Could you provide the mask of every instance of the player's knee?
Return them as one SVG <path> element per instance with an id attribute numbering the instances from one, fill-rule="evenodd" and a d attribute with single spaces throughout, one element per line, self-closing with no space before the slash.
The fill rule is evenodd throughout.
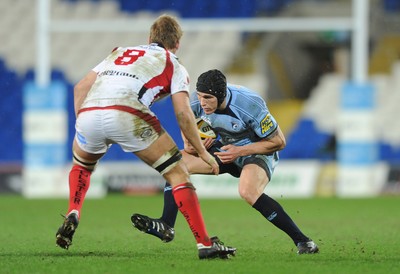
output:
<path id="1" fill-rule="evenodd" d="M 246 201 L 247 203 L 249 198 L 249 193 L 244 189 L 243 188 L 239 188 L 239 193 L 240 197 Z"/>
<path id="2" fill-rule="evenodd" d="M 252 205 L 258 198 L 260 195 L 257 194 L 255 190 L 248 187 L 243 187 L 239 186 L 239 194 L 241 198 L 245 200 L 248 204 Z"/>
<path id="3" fill-rule="evenodd" d="M 178 148 L 176 147 L 175 147 L 163 154 L 152 166 L 155 169 L 162 175 L 163 175 L 168 172 L 173 168 L 178 165 L 180 160 L 182 159 L 182 155 Z"/>
<path id="4" fill-rule="evenodd" d="M 196 189 L 192 183 L 191 182 L 188 182 L 184 183 L 177 185 L 173 187 L 172 192 L 174 193 L 180 190 L 187 188 L 189 188 L 193 190 L 197 190 Z"/>
<path id="5" fill-rule="evenodd" d="M 96 169 L 98 161 L 93 162 L 89 161 L 86 160 L 81 157 L 74 151 L 73 152 L 73 163 L 84 168 L 89 171 L 93 172 Z"/>

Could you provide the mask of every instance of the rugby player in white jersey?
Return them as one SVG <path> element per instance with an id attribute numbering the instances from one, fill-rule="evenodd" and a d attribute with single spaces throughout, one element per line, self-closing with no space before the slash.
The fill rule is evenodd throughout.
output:
<path id="1" fill-rule="evenodd" d="M 213 173 L 219 174 L 219 167 L 214 157 L 206 150 L 198 134 L 193 113 L 190 108 L 189 99 L 189 78 L 186 70 L 179 62 L 175 55 L 183 32 L 176 18 L 163 14 L 153 24 L 150 29 L 149 44 L 131 47 L 118 47 L 80 81 L 74 88 L 74 101 L 76 116 L 76 133 L 73 143 L 73 165 L 69 175 L 69 207 L 64 221 L 56 234 L 56 244 L 65 249 L 68 249 L 79 223 L 83 203 L 90 184 L 90 177 L 100 159 L 112 144 L 118 144 L 126 152 L 134 153 L 144 162 L 155 169 L 171 184 L 173 199 L 179 205 L 179 209 L 184 215 L 197 243 L 199 259 L 203 259 L 219 257 L 225 259 L 234 254 L 237 249 L 224 246 L 217 238 L 208 236 L 194 187 L 190 181 L 189 174 L 181 153 L 170 136 L 163 128 L 156 116 L 149 108 L 153 102 L 171 94 L 174 110 L 180 129 L 193 146 L 196 152 Z"/>
<path id="2" fill-rule="evenodd" d="M 285 138 L 276 121 L 269 111 L 265 101 L 258 95 L 246 87 L 228 84 L 222 72 L 218 70 L 209 70 L 199 76 L 196 86 L 196 91 L 191 98 L 191 107 L 196 118 L 200 118 L 207 122 L 220 137 L 218 141 L 211 139 L 206 139 L 204 143 L 208 150 L 216 159 L 220 168 L 220 174 L 227 173 L 239 178 L 239 194 L 248 204 L 261 213 L 263 217 L 287 234 L 293 241 L 297 248 L 298 254 L 319 253 L 319 247 L 308 237 L 304 235 L 278 202 L 264 193 L 265 189 L 271 178 L 275 167 L 279 160 L 278 151 L 283 149 L 286 144 Z M 164 207 L 162 216 L 157 220 L 141 214 L 133 214 L 131 218 L 133 225 L 140 230 L 157 237 L 166 242 L 173 240 L 174 236 L 174 227 L 178 209 L 173 201 L 170 186 L 167 182 L 164 192 Z M 183 134 L 184 142 L 183 158 L 188 167 L 191 174 L 213 174 L 211 168 L 201 160 L 185 134 Z"/>

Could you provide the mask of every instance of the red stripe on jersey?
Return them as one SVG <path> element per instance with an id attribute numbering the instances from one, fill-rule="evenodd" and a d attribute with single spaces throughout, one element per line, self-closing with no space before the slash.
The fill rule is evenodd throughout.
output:
<path id="1" fill-rule="evenodd" d="M 155 87 L 158 86 L 162 86 L 163 88 L 160 93 L 156 95 L 155 99 L 162 97 L 167 94 L 171 93 L 171 84 L 173 73 L 173 65 L 169 51 L 166 50 L 166 65 L 162 73 L 157 76 L 156 76 L 146 83 L 145 82 L 144 86 L 146 89 L 150 89 Z"/>
<path id="2" fill-rule="evenodd" d="M 84 108 L 79 110 L 78 113 L 79 114 L 83 112 L 95 110 L 108 110 L 112 109 L 113 110 L 117 110 L 127 112 L 136 116 L 143 120 L 151 126 L 152 126 L 157 133 L 161 133 L 162 129 L 161 125 L 157 117 L 151 115 L 146 113 L 144 113 L 138 110 L 128 106 L 118 105 L 111 105 L 113 106 L 99 107 L 92 107 Z"/>

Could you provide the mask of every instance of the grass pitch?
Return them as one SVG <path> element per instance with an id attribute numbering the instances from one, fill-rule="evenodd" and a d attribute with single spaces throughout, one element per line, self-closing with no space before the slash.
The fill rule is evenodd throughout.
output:
<path id="1" fill-rule="evenodd" d="M 194 239 L 182 216 L 178 216 L 175 240 L 170 243 L 164 243 L 133 228 L 130 222 L 131 213 L 137 212 L 159 217 L 162 206 L 162 196 L 141 197 L 137 196 L 109 195 L 107 198 L 99 200 L 86 200 L 79 227 L 69 250 L 63 250 L 55 245 L 55 234 L 62 221 L 60 213 L 64 214 L 68 204 L 66 199 L 27 200 L 17 196 L 0 196 L 0 273 L 164 273 L 297 273 L 400 273 L 400 197 L 384 197 L 369 199 L 347 199 L 325 198 L 303 199 L 277 199 L 305 234 L 311 237 L 320 246 L 321 254 L 299 256 L 290 238 L 267 221 L 257 212 L 241 200 L 233 200 L 201 199 L 201 205 L 210 237 L 217 234 L 226 244 L 238 247 L 237 256 L 229 260 L 199 260 Z"/>

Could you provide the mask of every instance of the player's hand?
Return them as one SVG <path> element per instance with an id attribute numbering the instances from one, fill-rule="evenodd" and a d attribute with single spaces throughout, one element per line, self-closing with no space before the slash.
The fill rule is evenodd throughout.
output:
<path id="1" fill-rule="evenodd" d="M 220 174 L 219 173 L 219 166 L 216 160 L 208 151 L 204 150 L 205 151 L 198 156 L 212 168 L 212 172 L 216 175 Z"/>
<path id="2" fill-rule="evenodd" d="M 241 156 L 241 147 L 235 146 L 230 144 L 222 147 L 221 148 L 222 151 L 213 153 L 220 159 L 222 163 L 230 163 L 234 161 L 239 157 Z"/>
<path id="3" fill-rule="evenodd" d="M 189 154 L 196 156 L 198 155 L 197 152 L 192 145 L 188 142 L 187 142 L 185 143 L 184 144 L 184 150 Z M 202 142 L 205 147 L 207 150 L 214 144 L 215 140 L 216 139 L 210 138 L 204 138 L 206 139 L 202 139 Z"/>
<path id="4" fill-rule="evenodd" d="M 210 138 L 206 138 L 202 140 L 203 144 L 207 150 L 214 144 L 215 140 L 216 139 Z"/>

